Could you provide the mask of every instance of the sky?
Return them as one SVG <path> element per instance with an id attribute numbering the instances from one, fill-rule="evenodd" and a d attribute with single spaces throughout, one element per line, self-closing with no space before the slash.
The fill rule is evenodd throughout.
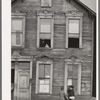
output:
<path id="1" fill-rule="evenodd" d="M 95 12 L 96 12 L 96 4 L 97 0 L 79 0 L 83 3 Z"/>

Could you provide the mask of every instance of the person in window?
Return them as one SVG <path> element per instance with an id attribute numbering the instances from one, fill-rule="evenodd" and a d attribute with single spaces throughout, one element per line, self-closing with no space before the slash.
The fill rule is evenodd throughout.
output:
<path id="1" fill-rule="evenodd" d="M 61 90 L 59 94 L 59 100 L 65 100 L 65 98 L 64 87 L 61 87 Z"/>
<path id="2" fill-rule="evenodd" d="M 68 100 L 74 100 L 75 99 L 74 90 L 74 86 L 70 85 L 71 86 L 68 86 L 67 92 L 68 96 Z"/>

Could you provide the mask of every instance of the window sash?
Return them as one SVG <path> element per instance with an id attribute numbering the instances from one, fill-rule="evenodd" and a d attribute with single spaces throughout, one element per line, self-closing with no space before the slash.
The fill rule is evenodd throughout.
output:
<path id="1" fill-rule="evenodd" d="M 51 74 L 50 76 L 51 69 L 51 65 L 49 64 L 39 64 L 39 78 L 50 78 Z"/>
<path id="2" fill-rule="evenodd" d="M 12 22 L 12 29 L 11 27 L 12 31 L 13 32 L 14 32 L 18 31 L 23 32 L 23 19 L 14 19 L 13 17 Z"/>
<path id="3" fill-rule="evenodd" d="M 11 37 L 11 45 L 14 46 L 22 46 L 22 42 L 23 34 L 22 32 L 16 33 L 18 32 L 12 32 Z"/>
<path id="4" fill-rule="evenodd" d="M 50 79 L 39 79 L 39 93 L 50 93 Z"/>
<path id="5" fill-rule="evenodd" d="M 80 20 L 76 19 L 69 19 L 69 30 L 68 28 L 70 34 L 71 33 L 75 33 L 73 34 L 80 33 L 80 28 L 79 30 L 80 26 Z"/>
<path id="6" fill-rule="evenodd" d="M 51 18 L 41 18 L 40 21 L 40 32 L 43 33 L 51 33 Z"/>
<path id="7" fill-rule="evenodd" d="M 68 33 L 68 37 L 72 38 L 70 37 L 75 38 L 79 38 L 80 37 L 79 33 L 75 33 L 74 35 L 74 33 L 70 33 L 69 35 Z"/>
<path id="8" fill-rule="evenodd" d="M 41 32 L 40 37 L 40 39 L 51 39 L 51 34 L 42 34 Z"/>

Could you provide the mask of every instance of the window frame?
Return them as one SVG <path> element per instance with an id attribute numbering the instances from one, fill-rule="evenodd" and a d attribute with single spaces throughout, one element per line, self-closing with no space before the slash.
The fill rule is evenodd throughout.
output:
<path id="1" fill-rule="evenodd" d="M 65 47 L 68 48 L 69 48 L 68 45 L 68 41 L 69 35 L 68 37 L 69 33 L 69 20 L 79 20 L 79 48 L 82 48 L 82 19 L 83 13 L 79 12 L 69 12 L 71 13 L 66 13 L 66 40 Z M 73 36 L 73 38 L 74 38 L 74 37 Z"/>
<path id="2" fill-rule="evenodd" d="M 51 61 L 37 61 L 36 66 L 36 89 L 35 93 L 38 94 L 48 94 L 46 95 L 52 94 L 52 86 L 53 74 L 53 62 Z M 50 80 L 50 93 L 39 93 L 38 89 L 39 90 L 38 84 L 39 86 L 39 81 L 38 83 L 39 77 L 39 64 L 50 64 L 51 66 L 51 70 L 50 75 L 51 73 Z"/>
<path id="3" fill-rule="evenodd" d="M 40 14 L 36 14 L 38 15 L 37 20 L 38 24 L 37 22 L 37 48 L 46 49 L 52 49 L 53 47 L 53 37 L 54 23 L 54 19 L 53 14 L 49 14 L 39 13 Z M 45 19 L 51 19 L 51 47 L 47 48 L 43 47 L 40 47 L 40 35 L 39 37 L 40 33 L 40 21 L 42 18 Z"/>
<path id="4" fill-rule="evenodd" d="M 81 77 L 82 71 L 81 73 L 82 69 L 81 71 L 82 67 L 81 69 L 82 65 L 81 63 L 82 61 L 78 59 L 77 59 L 74 61 L 73 61 L 70 59 L 65 59 L 65 74 L 64 85 L 64 89 L 65 93 L 67 93 L 66 89 L 67 91 L 67 86 L 68 72 L 68 65 L 71 65 L 69 64 L 74 65 L 76 65 L 74 64 L 78 65 L 79 69 L 78 67 L 78 73 L 79 71 L 78 76 L 79 80 L 78 81 L 78 86 L 77 84 L 78 88 L 77 86 L 78 90 L 77 92 L 79 93 L 76 95 L 80 95 L 81 93 Z"/>
<path id="5" fill-rule="evenodd" d="M 25 44 L 25 15 L 27 14 L 23 13 L 12 13 L 11 20 L 11 24 L 13 20 L 14 19 L 18 19 L 16 20 L 21 19 L 22 21 L 22 25 L 23 23 L 22 30 L 22 41 L 21 45 L 16 45 L 18 44 L 13 45 L 11 44 L 12 47 L 20 47 L 24 48 Z M 11 33 L 12 35 L 12 31 L 11 29 Z M 16 34 L 16 33 L 15 32 L 15 34 Z"/>

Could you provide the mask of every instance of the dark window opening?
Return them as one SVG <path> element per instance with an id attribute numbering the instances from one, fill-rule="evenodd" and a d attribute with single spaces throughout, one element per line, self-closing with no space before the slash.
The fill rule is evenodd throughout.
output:
<path id="1" fill-rule="evenodd" d="M 15 69 L 11 69 L 11 83 L 15 84 L 14 83 L 14 79 L 15 75 Z"/>
<path id="2" fill-rule="evenodd" d="M 51 47 L 51 40 L 49 39 L 40 39 L 40 47 L 44 47 L 49 48 Z"/>
<path id="3" fill-rule="evenodd" d="M 69 38 L 68 41 L 68 47 L 71 48 L 79 48 L 79 38 Z"/>

